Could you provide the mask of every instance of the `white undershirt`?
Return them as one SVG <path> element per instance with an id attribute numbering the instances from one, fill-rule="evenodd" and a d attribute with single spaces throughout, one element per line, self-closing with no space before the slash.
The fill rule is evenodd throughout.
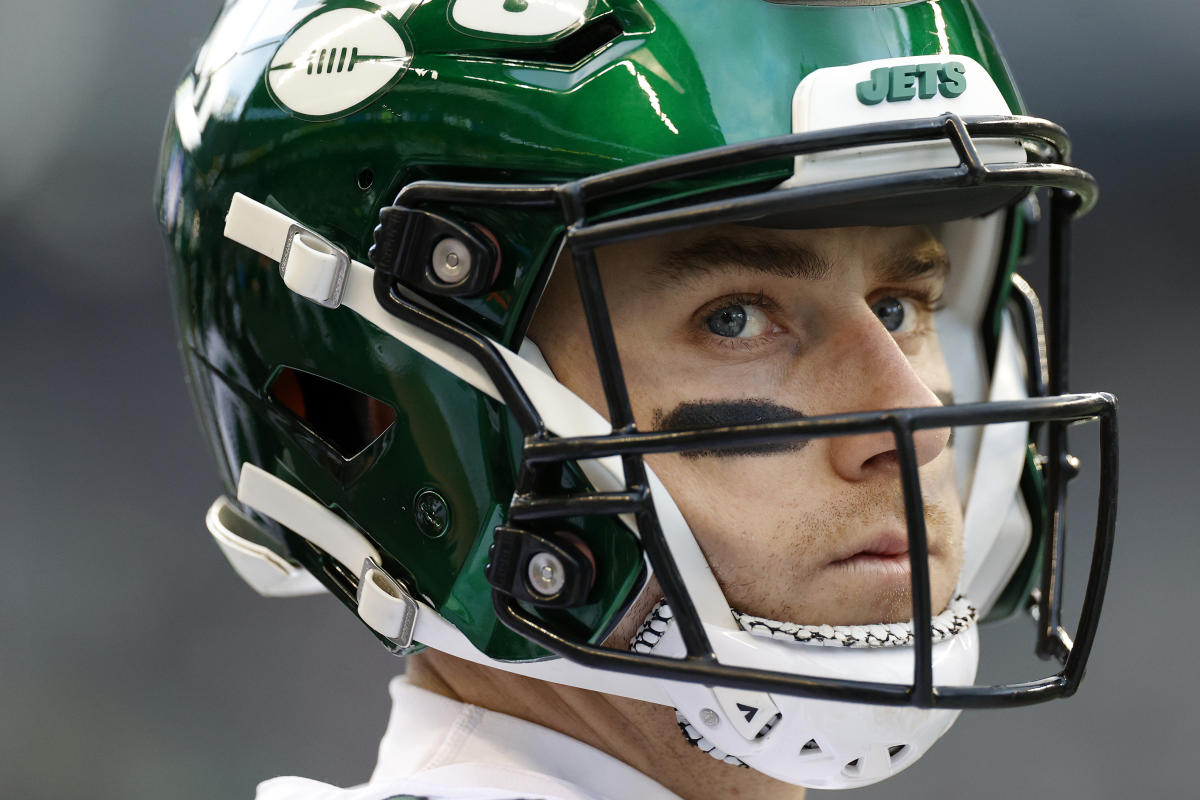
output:
<path id="1" fill-rule="evenodd" d="M 368 783 L 347 790 L 299 777 L 280 777 L 260 783 L 255 800 L 380 800 L 398 795 L 412 795 L 434 799 L 516 800 L 680 800 L 677 796 L 647 776 L 599 750 L 555 731 L 517 718 L 452 700 L 409 684 L 399 676 L 389 686 L 393 704 L 388 726 L 380 745 L 377 765 Z"/>

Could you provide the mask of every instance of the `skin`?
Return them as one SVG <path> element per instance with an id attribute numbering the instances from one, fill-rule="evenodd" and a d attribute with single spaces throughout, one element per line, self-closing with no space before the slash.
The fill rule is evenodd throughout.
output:
<path id="1" fill-rule="evenodd" d="M 951 396 L 950 378 L 932 320 L 949 264 L 940 245 L 924 227 L 788 230 L 722 226 L 624 243 L 597 251 L 598 265 L 638 429 L 729 424 L 901 407 L 935 406 Z M 763 450 L 651 455 L 646 458 L 684 514 L 732 607 L 758 616 L 810 624 L 866 624 L 910 619 L 911 593 L 902 495 L 894 440 L 889 432 L 803 441 Z M 801 797 L 804 790 L 747 770 L 722 764 L 693 748 L 679 735 L 672 709 L 522 678 L 432 652 L 415 659 L 409 671 L 413 682 L 452 697 L 543 724 L 598 747 L 658 780 L 683 797 Z M 962 563 L 962 517 L 949 430 L 926 430 L 914 436 L 926 514 L 933 608 L 937 613 L 950 601 Z M 603 413 L 606 405 L 571 264 L 566 260 L 555 269 L 530 331 L 558 379 Z M 627 642 L 660 594 L 653 581 L 609 641 L 615 647 Z"/>

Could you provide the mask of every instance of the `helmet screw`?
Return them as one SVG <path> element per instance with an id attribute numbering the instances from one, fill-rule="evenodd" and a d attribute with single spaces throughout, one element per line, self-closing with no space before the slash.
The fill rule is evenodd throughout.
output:
<path id="1" fill-rule="evenodd" d="M 446 502 L 438 493 L 430 489 L 425 489 L 418 494 L 414 502 L 414 516 L 418 528 L 426 537 L 437 538 L 444 534 L 448 528 L 449 512 Z"/>
<path id="2" fill-rule="evenodd" d="M 1065 454 L 1063 461 L 1064 472 L 1067 480 L 1071 480 L 1075 478 L 1080 474 L 1081 468 L 1081 462 L 1079 458 L 1070 454 Z"/>
<path id="3" fill-rule="evenodd" d="M 443 239 L 436 244 L 433 251 L 431 262 L 431 267 L 437 279 L 443 283 L 450 285 L 455 285 L 464 281 L 468 276 L 472 267 L 470 252 L 465 244 L 457 238 L 448 237 Z"/>
<path id="4" fill-rule="evenodd" d="M 530 559 L 527 571 L 527 577 L 530 588 L 536 593 L 548 597 L 556 595 L 563 589 L 566 581 L 565 569 L 560 559 L 552 553 L 543 551 L 536 554 Z"/>
<path id="5" fill-rule="evenodd" d="M 710 708 L 703 708 L 700 713 L 700 720 L 706 727 L 714 728 L 718 726 L 720 722 L 720 717 L 715 711 Z"/>

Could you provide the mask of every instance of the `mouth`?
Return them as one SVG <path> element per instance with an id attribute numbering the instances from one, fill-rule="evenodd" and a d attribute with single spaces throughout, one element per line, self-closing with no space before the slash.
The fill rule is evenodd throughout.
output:
<path id="1" fill-rule="evenodd" d="M 858 544 L 829 562 L 827 567 L 869 577 L 886 578 L 908 577 L 910 570 L 910 563 L 907 536 L 894 532 L 886 532 L 864 543 Z"/>

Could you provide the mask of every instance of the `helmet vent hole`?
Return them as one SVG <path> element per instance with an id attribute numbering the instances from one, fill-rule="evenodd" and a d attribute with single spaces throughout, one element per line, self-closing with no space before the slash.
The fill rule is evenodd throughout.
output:
<path id="1" fill-rule="evenodd" d="M 909 745 L 893 745 L 888 748 L 889 757 L 893 764 L 904 760 L 910 750 Z"/>
<path id="2" fill-rule="evenodd" d="M 800 757 L 811 757 L 821 755 L 823 752 L 821 748 L 815 740 L 816 739 L 809 739 L 802 748 L 800 752 Z"/>
<path id="3" fill-rule="evenodd" d="M 846 764 L 842 771 L 844 776 L 853 778 L 861 775 L 861 769 L 859 759 L 856 758 Z"/>
<path id="4" fill-rule="evenodd" d="M 302 439 L 316 439 L 347 461 L 355 457 L 380 437 L 394 422 L 397 416 L 395 410 L 385 403 L 357 390 L 317 375 L 288 367 L 283 367 L 268 386 L 268 395 L 271 401 L 300 422 L 308 436 L 301 436 Z"/>
<path id="5" fill-rule="evenodd" d="M 755 735 L 755 739 L 760 739 L 767 735 L 778 723 L 782 718 L 782 712 L 777 712 L 772 718 L 765 723 Z"/>
<path id="6" fill-rule="evenodd" d="M 369 190 L 373 185 L 374 178 L 373 173 L 369 168 L 365 168 L 357 174 L 357 182 L 358 188 L 364 191 Z"/>

